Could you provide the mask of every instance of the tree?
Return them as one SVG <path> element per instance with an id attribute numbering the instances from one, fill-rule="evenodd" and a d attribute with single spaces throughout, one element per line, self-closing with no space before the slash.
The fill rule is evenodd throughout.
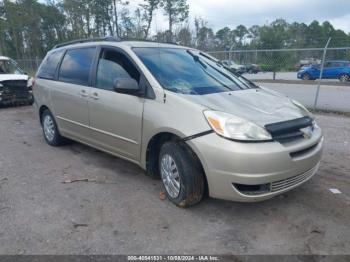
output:
<path id="1" fill-rule="evenodd" d="M 230 28 L 226 27 L 224 27 L 216 32 L 215 36 L 218 40 L 218 44 L 220 48 L 221 49 L 225 50 L 229 50 L 232 45 L 236 43 L 233 32 L 232 32 Z"/>
<path id="2" fill-rule="evenodd" d="M 120 15 L 118 9 L 118 5 L 120 5 L 122 6 L 122 10 L 121 12 L 125 14 L 125 7 L 128 6 L 129 2 L 127 1 L 123 2 L 122 0 L 112 0 L 113 12 L 114 18 L 114 22 L 115 32 L 118 37 L 121 37 L 122 33 L 121 32 L 121 27 L 119 24 L 119 17 Z"/>
<path id="3" fill-rule="evenodd" d="M 238 38 L 238 43 L 239 47 L 242 47 L 243 45 L 243 40 L 249 32 L 248 32 L 247 28 L 243 25 L 240 25 L 236 27 L 237 28 L 233 30 L 233 32 L 234 36 Z"/>
<path id="4" fill-rule="evenodd" d="M 165 14 L 168 18 L 168 22 L 169 26 L 168 29 L 170 36 L 170 37 L 172 41 L 173 27 L 174 25 L 180 22 L 181 22 L 185 21 L 188 17 L 189 13 L 189 5 L 188 5 L 186 0 L 160 0 L 160 5 L 163 9 Z"/>
<path id="5" fill-rule="evenodd" d="M 282 19 L 275 20 L 270 26 L 264 26 L 260 28 L 260 32 L 259 47 L 262 49 L 278 49 L 286 47 L 286 40 L 288 40 L 287 33 L 288 25 L 286 21 Z M 276 72 L 281 69 L 286 65 L 289 58 L 288 54 L 279 52 L 266 52 L 263 56 L 264 60 L 268 62 L 269 69 L 273 71 L 273 79 L 275 79 Z"/>
<path id="6" fill-rule="evenodd" d="M 176 35 L 177 41 L 180 45 L 187 46 L 191 46 L 192 44 L 192 36 L 191 32 L 189 28 L 189 25 L 188 25 L 185 27 L 181 28 L 177 34 Z"/>
<path id="7" fill-rule="evenodd" d="M 204 50 L 208 51 L 213 49 L 215 45 L 215 39 L 213 31 L 211 28 L 209 28 L 206 21 L 200 18 L 195 18 L 196 38 L 195 44 L 198 49 Z"/>
<path id="8" fill-rule="evenodd" d="M 154 11 L 158 8 L 160 1 L 161 0 L 143 0 L 147 3 L 140 5 L 144 10 L 145 12 L 143 18 L 146 20 L 147 24 L 144 31 L 145 31 L 144 37 L 145 39 L 148 38 L 149 34 L 149 32 L 153 19 Z"/>
<path id="9" fill-rule="evenodd" d="M 317 20 L 308 24 L 295 22 L 287 23 L 283 18 L 262 26 L 255 25 L 247 29 L 244 25 L 240 25 L 233 29 L 224 26 L 215 33 L 206 21 L 200 18 L 194 18 L 194 30 L 190 30 L 191 26 L 189 23 L 182 23 L 188 19 L 189 6 L 185 0 L 145 0 L 134 10 L 130 9 L 128 0 L 0 0 L 0 54 L 19 59 L 41 58 L 57 43 L 81 38 L 98 37 L 110 35 L 116 35 L 122 38 L 153 39 L 163 42 L 176 41 L 183 45 L 196 47 L 205 51 L 227 50 L 232 46 L 241 49 L 277 49 L 315 47 L 324 47 L 328 38 L 332 36 L 331 46 L 341 47 L 350 45 L 350 33 L 335 29 L 331 23 L 327 21 L 320 24 Z M 266 68 L 274 71 L 286 69 L 297 62 L 300 58 L 299 53 L 277 52 L 256 52 L 254 60 Z M 151 31 L 154 14 L 159 8 L 163 10 L 169 21 L 169 30 L 158 32 L 152 36 Z M 338 59 L 349 59 L 350 52 L 331 50 L 328 55 Z M 308 51 L 303 53 L 304 57 L 319 57 L 319 52 Z M 245 57 L 237 57 L 242 61 Z"/>

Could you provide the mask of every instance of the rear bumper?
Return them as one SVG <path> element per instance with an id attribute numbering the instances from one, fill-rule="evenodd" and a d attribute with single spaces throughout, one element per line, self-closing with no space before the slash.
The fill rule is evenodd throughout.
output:
<path id="1" fill-rule="evenodd" d="M 200 159 L 206 174 L 209 188 L 209 193 L 211 197 L 242 202 L 249 202 L 265 200 L 294 188 L 305 182 L 313 176 L 317 171 L 322 154 L 323 140 L 321 129 L 316 129 L 312 137 L 308 139 L 302 139 L 296 142 L 286 144 L 282 144 L 277 142 L 255 143 L 240 143 L 231 141 L 218 136 L 214 133 L 188 141 L 188 143 L 196 153 Z"/>

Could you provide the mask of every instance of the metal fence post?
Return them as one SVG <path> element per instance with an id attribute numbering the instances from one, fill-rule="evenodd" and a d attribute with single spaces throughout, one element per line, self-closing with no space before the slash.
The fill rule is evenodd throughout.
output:
<path id="1" fill-rule="evenodd" d="M 229 60 L 232 61 L 232 51 L 234 47 L 234 44 L 232 44 L 229 50 Z"/>
<path id="2" fill-rule="evenodd" d="M 318 86 L 317 87 L 315 99 L 314 106 L 314 110 L 316 110 L 318 99 L 320 88 L 322 80 L 324 65 L 325 60 L 326 56 L 327 49 L 329 44 L 331 40 L 331 37 L 329 37 L 323 52 L 323 56 L 321 65 L 320 74 L 318 82 Z"/>

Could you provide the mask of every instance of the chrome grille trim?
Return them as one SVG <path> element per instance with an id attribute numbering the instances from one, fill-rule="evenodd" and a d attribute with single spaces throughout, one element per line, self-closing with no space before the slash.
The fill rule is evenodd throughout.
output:
<path id="1" fill-rule="evenodd" d="M 318 167 L 318 165 L 315 166 L 315 167 L 299 175 L 282 180 L 276 181 L 271 183 L 271 192 L 273 192 L 280 191 L 298 184 L 306 180 L 312 176 L 314 174 Z"/>

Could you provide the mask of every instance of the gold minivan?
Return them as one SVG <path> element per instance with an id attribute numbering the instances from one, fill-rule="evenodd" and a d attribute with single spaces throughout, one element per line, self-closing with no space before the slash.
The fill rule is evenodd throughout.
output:
<path id="1" fill-rule="evenodd" d="M 243 77 L 233 73 L 219 61 L 204 52 L 183 46 L 142 41 L 120 41 L 110 38 L 95 40 L 82 40 L 59 45 L 48 53 L 37 73 L 33 92 L 45 139 L 50 146 L 61 146 L 68 138 L 91 146 L 135 163 L 143 168 L 149 176 L 162 179 L 168 198 L 177 205 L 182 207 L 196 204 L 207 194 L 212 197 L 236 201 L 261 201 L 295 188 L 311 178 L 317 171 L 322 154 L 323 136 L 313 117 L 303 105 L 278 93 L 256 85 Z"/>

